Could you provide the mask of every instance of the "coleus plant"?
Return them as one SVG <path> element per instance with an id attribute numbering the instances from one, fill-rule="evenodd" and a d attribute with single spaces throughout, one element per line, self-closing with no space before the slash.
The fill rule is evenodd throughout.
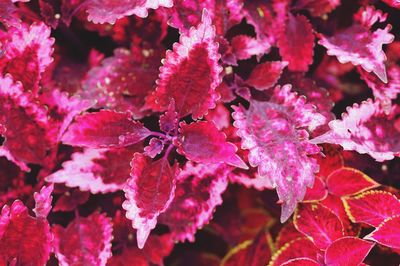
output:
<path id="1" fill-rule="evenodd" d="M 0 5 L 0 136 L 0 204 L 0 265 L 194 265 L 383 265 L 399 265 L 400 249 L 400 177 L 400 128 L 398 95 L 400 91 L 399 42 L 395 40 L 397 1 L 375 1 L 251 0 L 131 0 L 121 1 L 99 0 L 54 1 L 46 0 L 1 0 Z"/>

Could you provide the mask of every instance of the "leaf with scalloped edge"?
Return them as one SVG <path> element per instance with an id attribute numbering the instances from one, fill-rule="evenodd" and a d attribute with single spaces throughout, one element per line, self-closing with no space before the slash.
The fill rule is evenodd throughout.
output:
<path id="1" fill-rule="evenodd" d="M 306 72 L 313 61 L 314 47 L 314 39 L 315 39 L 312 26 L 306 17 L 302 15 L 298 15 L 294 16 L 289 12 L 284 31 L 283 31 L 278 40 L 279 52 L 283 60 L 288 62 L 288 69 L 292 71 L 301 71 Z"/>
<path id="2" fill-rule="evenodd" d="M 85 8 L 88 15 L 88 20 L 94 23 L 101 23 L 99 24 L 107 23 L 114 24 L 117 19 L 120 19 L 126 16 L 136 15 L 143 18 L 148 16 L 148 9 L 156 9 L 160 7 L 172 7 L 174 1 L 170 0 L 121 0 L 117 1 L 111 0 L 88 0 L 85 4 Z"/>
<path id="3" fill-rule="evenodd" d="M 39 105 L 36 101 L 32 100 L 31 94 L 23 92 L 23 88 L 20 83 L 15 83 L 10 75 L 0 76 L 0 123 L 7 129 L 3 133 L 5 140 L 1 148 L 4 150 L 3 154 L 8 154 L 7 158 L 13 159 L 17 164 L 22 166 L 28 163 L 42 164 L 46 156 L 48 148 L 54 143 L 48 134 L 49 122 L 46 109 Z M 27 169 L 27 167 L 22 168 Z"/>
<path id="4" fill-rule="evenodd" d="M 141 123 L 133 120 L 130 112 L 119 112 L 108 110 L 100 110 L 99 112 L 91 113 L 85 113 L 76 117 L 74 122 L 69 127 L 61 139 L 64 144 L 75 146 L 94 148 L 109 147 L 115 147 L 128 146 L 139 142 L 149 136 L 152 133 Z"/>
<path id="5" fill-rule="evenodd" d="M 11 207 L 5 205 L 2 210 L 0 217 L 0 262 L 6 263 L 16 263 L 16 265 L 45 265 L 50 255 L 51 249 L 52 235 L 50 230 L 50 226 L 46 218 L 47 212 L 51 206 L 47 206 L 47 202 L 51 199 L 48 192 L 51 192 L 52 186 L 42 189 L 41 193 L 36 194 L 35 200 L 37 200 L 35 212 L 38 216 L 36 218 L 29 215 L 27 207 L 19 200 L 14 201 Z"/>
<path id="6" fill-rule="evenodd" d="M 325 184 L 320 177 L 316 176 L 314 182 L 313 186 L 311 188 L 307 188 L 307 189 L 303 202 L 308 202 L 306 203 L 320 201 L 324 200 L 327 196 L 328 195 L 328 191 L 325 185 Z"/>
<path id="7" fill-rule="evenodd" d="M 360 222 L 368 224 L 372 226 L 377 227 L 388 218 L 395 216 L 400 214 L 400 201 L 396 197 L 396 196 L 388 192 L 382 191 L 373 190 L 371 191 L 367 191 L 355 196 L 343 198 L 342 200 L 349 218 L 355 223 L 360 223 Z"/>
<path id="8" fill-rule="evenodd" d="M 86 148 L 81 152 L 73 153 L 71 160 L 67 161 L 62 164 L 63 168 L 46 177 L 47 182 L 59 183 L 63 183 L 68 187 L 77 187 L 82 191 L 89 191 L 93 194 L 114 192 L 123 189 L 125 182 L 129 179 L 130 171 L 130 161 L 136 151 L 137 153 L 142 147 L 138 145 L 131 147 L 116 149 L 117 148 L 106 149 L 96 149 Z"/>
<path id="9" fill-rule="evenodd" d="M 373 232 L 363 238 L 365 239 L 377 242 L 377 243 L 388 247 L 394 249 L 400 249 L 400 216 L 399 215 L 388 218 L 377 227 Z"/>
<path id="10" fill-rule="evenodd" d="M 159 216 L 160 223 L 168 225 L 173 239 L 182 242 L 186 240 L 193 242 L 196 231 L 201 228 L 210 221 L 214 212 L 216 207 L 222 203 L 221 195 L 225 190 L 228 184 L 227 177 L 230 170 L 223 164 L 195 164 L 188 161 L 183 169 L 176 178 L 176 184 L 175 197 L 165 212 Z"/>
<path id="11" fill-rule="evenodd" d="M 40 191 L 41 192 L 36 192 L 34 193 L 35 207 L 33 210 L 36 216 L 44 219 L 47 217 L 52 207 L 52 198 L 53 200 L 52 194 L 54 187 L 53 183 L 48 186 L 44 186 Z"/>
<path id="12" fill-rule="evenodd" d="M 135 153 L 131 162 L 131 176 L 124 188 L 126 201 L 121 205 L 126 211 L 126 217 L 132 221 L 132 227 L 137 229 L 137 239 L 138 247 L 142 249 L 151 231 L 156 226 L 158 217 L 161 213 L 165 212 L 174 198 L 176 183 L 175 177 L 177 172 L 176 167 L 171 167 L 167 159 L 162 158 L 154 162 L 149 158 L 139 153 Z"/>
<path id="13" fill-rule="evenodd" d="M 396 125 L 397 117 L 400 112 L 400 109 L 397 105 L 392 107 L 388 115 L 385 112 L 380 106 L 380 104 L 369 99 L 360 105 L 356 104 L 347 108 L 347 112 L 342 114 L 342 120 L 334 120 L 329 123 L 330 131 L 311 140 L 314 144 L 326 143 L 337 144 L 342 146 L 344 150 L 353 150 L 363 154 L 367 153 L 379 162 L 392 159 L 400 153 L 400 129 Z"/>
<path id="14" fill-rule="evenodd" d="M 271 45 L 266 41 L 261 41 L 253 37 L 246 35 L 237 35 L 232 38 L 231 43 L 232 51 L 235 56 L 236 60 L 244 60 L 249 59 L 253 56 L 257 56 L 257 58 L 259 58 L 263 55 L 268 53 L 271 49 Z"/>
<path id="15" fill-rule="evenodd" d="M 200 163 L 226 163 L 230 165 L 244 169 L 248 169 L 247 165 L 242 160 L 236 153 L 237 147 L 233 144 L 226 141 L 226 135 L 217 129 L 213 122 L 203 121 L 195 122 L 189 124 L 181 122 L 179 131 L 180 135 L 180 140 L 178 144 L 178 152 L 183 155 L 189 160 Z"/>
<path id="16" fill-rule="evenodd" d="M 329 246 L 326 251 L 325 256 L 325 261 L 326 265 L 338 266 L 347 265 L 360 265 L 373 247 L 374 243 L 367 241 L 354 237 L 345 237 L 338 239 Z"/>
<path id="17" fill-rule="evenodd" d="M 234 126 L 238 129 L 237 133 L 242 139 L 242 149 L 249 149 L 249 162 L 252 167 L 258 167 L 259 176 L 270 178 L 273 186 L 277 189 L 278 196 L 283 203 L 282 207 L 281 222 L 286 221 L 293 212 L 298 201 L 303 200 L 307 187 L 312 187 L 315 173 L 319 170 L 315 159 L 307 156 L 319 153 L 319 147 L 309 142 L 307 129 L 312 130 L 325 122 L 325 118 L 315 111 L 315 107 L 307 103 L 304 97 L 300 97 L 293 93 L 289 84 L 282 87 L 276 87 L 273 95 L 269 102 L 262 102 L 251 100 L 250 107 L 247 111 L 242 107 L 234 107 L 233 119 L 235 119 Z"/>
<path id="18" fill-rule="evenodd" d="M 327 55 L 336 56 L 340 63 L 346 63 L 350 62 L 354 65 L 359 65 L 367 72 L 373 72 L 385 83 L 387 83 L 387 78 L 384 62 L 387 58 L 382 50 L 382 45 L 391 43 L 394 39 L 394 36 L 389 33 L 392 25 L 388 25 L 385 29 L 378 29 L 372 33 L 368 28 L 355 23 L 354 25 L 342 31 L 337 33 L 331 37 L 320 35 L 320 39 L 319 44 L 323 46 L 327 49 Z"/>
<path id="19" fill-rule="evenodd" d="M 37 95 L 39 88 L 39 82 L 43 73 L 53 60 L 52 56 L 55 39 L 50 37 L 51 29 L 43 23 L 35 23 L 30 26 L 22 24 L 18 27 L 12 27 L 7 33 L 9 37 L 4 42 L 2 48 L 5 51 L 0 60 L 0 64 L 3 74 L 8 73 L 12 75 L 14 80 L 22 82 L 24 91 L 31 91 L 34 96 Z"/>
<path id="20" fill-rule="evenodd" d="M 294 9 L 295 7 L 296 11 L 298 9 L 305 10 L 309 11 L 312 16 L 317 17 L 321 17 L 326 14 L 332 12 L 336 7 L 340 5 L 341 0 L 300 0 L 295 3 Z"/>
<path id="21" fill-rule="evenodd" d="M 338 217 L 329 209 L 320 204 L 310 203 L 312 204 L 300 204 L 297 209 L 295 213 L 293 222 L 297 230 L 312 240 L 316 247 L 324 250 L 335 240 L 344 236 L 344 232 L 342 223 Z"/>
<path id="22" fill-rule="evenodd" d="M 287 243 L 274 253 L 268 266 L 279 266 L 288 261 L 293 259 L 300 258 L 308 258 L 313 260 L 317 260 L 320 253 L 319 249 L 315 247 L 311 240 L 305 237 L 300 237 Z"/>
<path id="23" fill-rule="evenodd" d="M 111 256 L 112 226 L 111 219 L 100 213 L 95 212 L 87 217 L 76 216 L 74 220 L 65 228 L 59 225 L 54 225 L 52 229 L 54 234 L 54 252 L 61 266 L 78 265 L 94 265 L 105 266 L 108 260 Z"/>
<path id="24" fill-rule="evenodd" d="M 326 185 L 328 189 L 329 193 L 338 196 L 345 196 L 357 194 L 376 187 L 381 185 L 375 181 L 371 178 L 362 172 L 356 169 L 348 167 L 343 167 L 334 171 L 327 177 L 326 181 Z"/>
<path id="25" fill-rule="evenodd" d="M 289 64 L 284 61 L 268 61 L 257 65 L 252 71 L 249 77 L 245 82 L 249 85 L 259 90 L 266 90 L 272 87 L 279 79 L 282 73 L 284 68 Z"/>
<path id="26" fill-rule="evenodd" d="M 181 117 L 191 114 L 194 119 L 202 117 L 208 110 L 215 107 L 215 101 L 220 98 L 219 94 L 215 91 L 220 82 L 219 74 L 223 69 L 217 64 L 220 57 L 218 53 L 218 45 L 215 41 L 215 29 L 211 23 L 211 19 L 207 11 L 203 10 L 202 23 L 200 23 L 196 28 L 192 28 L 188 34 L 182 34 L 179 43 L 175 43 L 172 51 L 167 51 L 163 64 L 161 68 L 156 90 L 147 98 L 147 105 L 154 111 L 163 111 L 167 110 L 171 100 L 173 99 L 175 103 L 175 109 Z"/>

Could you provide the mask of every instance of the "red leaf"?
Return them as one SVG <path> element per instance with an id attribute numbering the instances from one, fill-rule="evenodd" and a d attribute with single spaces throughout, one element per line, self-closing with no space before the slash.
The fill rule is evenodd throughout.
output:
<path id="1" fill-rule="evenodd" d="M 15 263 L 14 265 L 45 265 L 50 256 L 52 237 L 49 224 L 45 218 L 40 216 L 36 218 L 33 217 L 28 214 L 28 210 L 21 201 L 17 200 L 9 207 L 6 204 L 3 208 L 0 218 L 0 262 L 6 263 L 4 265 Z"/>
<path id="2" fill-rule="evenodd" d="M 330 245 L 326 251 L 325 256 L 325 264 L 335 266 L 350 265 L 360 265 L 368 254 L 374 245 L 375 244 L 355 237 L 344 237 L 337 240 Z"/>
<path id="3" fill-rule="evenodd" d="M 297 9 L 304 9 L 310 12 L 311 15 L 317 17 L 321 17 L 326 14 L 331 12 L 333 10 L 338 6 L 339 6 L 341 1 L 339 0 L 301 0 L 296 2 L 295 7 Z"/>
<path id="4" fill-rule="evenodd" d="M 393 249 L 400 249 L 400 216 L 392 216 L 394 217 L 388 218 L 383 222 L 371 233 L 365 237 L 363 238 L 366 239 L 371 240 L 376 242 L 382 245 L 389 247 Z"/>
<path id="5" fill-rule="evenodd" d="M 308 258 L 313 260 L 317 260 L 317 258 L 319 251 L 310 240 L 305 237 L 300 237 L 286 244 L 273 254 L 272 258 L 268 265 L 269 266 L 279 266 L 288 261 L 292 259 L 301 258 Z"/>
<path id="6" fill-rule="evenodd" d="M 93 113 L 86 113 L 76 117 L 75 122 L 71 124 L 67 131 L 62 138 L 63 143 L 75 146 L 94 148 L 120 146 L 128 146 L 139 142 L 150 135 L 150 131 L 139 122 L 132 120 L 130 112 L 123 113 L 107 110 L 103 110 Z"/>
<path id="7" fill-rule="evenodd" d="M 342 201 L 345 206 L 346 212 L 351 220 L 355 223 L 363 222 L 372 226 L 377 227 L 386 219 L 396 215 L 400 214 L 400 202 L 395 196 L 388 192 L 382 191 L 378 191 L 374 190 L 362 193 L 353 197 L 343 198 Z"/>
<path id="8" fill-rule="evenodd" d="M 71 211 L 76 209 L 78 205 L 80 205 L 84 203 L 89 199 L 90 193 L 88 192 L 82 192 L 77 189 L 73 189 L 75 190 L 65 192 L 57 201 L 53 209 L 53 212 L 62 211 Z"/>
<path id="9" fill-rule="evenodd" d="M 188 161 L 184 168 L 177 177 L 175 196 L 165 213 L 161 214 L 159 219 L 161 223 L 168 225 L 174 241 L 183 241 L 188 240 L 193 242 L 196 231 L 201 228 L 210 221 L 214 212 L 216 207 L 222 203 L 221 195 L 225 190 L 228 184 L 227 177 L 229 170 L 224 164 L 214 165 L 199 164 L 195 165 Z"/>
<path id="10" fill-rule="evenodd" d="M 53 226 L 54 237 L 54 251 L 61 266 L 78 265 L 94 265 L 105 266 L 107 261 L 111 256 L 112 225 L 111 220 L 104 215 L 96 212 L 85 218 L 77 216 L 66 228 L 64 228 L 58 225 Z"/>
<path id="11" fill-rule="evenodd" d="M 130 168 L 129 164 L 132 157 L 135 152 L 139 151 L 139 147 L 131 147 L 133 148 L 110 149 L 84 149 L 83 152 L 77 152 L 72 155 L 72 160 L 63 163 L 63 169 L 53 173 L 45 179 L 49 182 L 64 183 L 68 187 L 77 187 L 82 191 L 89 191 L 94 194 L 99 193 L 115 192 L 122 189 L 130 174 Z"/>
<path id="12" fill-rule="evenodd" d="M 272 186 L 277 188 L 278 196 L 283 203 L 282 207 L 281 222 L 286 221 L 293 212 L 298 201 L 303 200 L 307 187 L 312 187 L 314 180 L 314 176 L 318 169 L 315 159 L 307 156 L 319 153 L 319 148 L 315 145 L 309 143 L 307 129 L 312 130 L 324 123 L 325 118 L 314 110 L 313 106 L 306 103 L 304 98 L 292 93 L 289 84 L 281 87 L 276 87 L 270 102 L 250 101 L 250 109 L 246 111 L 243 107 L 233 107 L 235 111 L 232 116 L 235 120 L 234 125 L 238 129 L 237 133 L 242 139 L 242 149 L 249 149 L 249 162 L 252 167 L 258 167 L 259 176 L 271 179 Z"/>
<path id="13" fill-rule="evenodd" d="M 298 231 L 294 226 L 292 222 L 287 222 L 289 223 L 285 223 L 282 228 L 279 232 L 278 236 L 276 238 L 275 245 L 278 250 L 286 244 L 293 240 L 298 238 L 303 237 L 303 234 Z"/>
<path id="14" fill-rule="evenodd" d="M 298 15 L 294 16 L 289 12 L 288 18 L 286 22 L 286 26 L 284 31 L 279 38 L 278 44 L 280 53 L 284 61 L 286 61 L 289 63 L 288 68 L 292 71 L 301 71 L 306 72 L 313 60 L 314 37 L 313 30 L 312 26 L 306 17 L 302 15 Z"/>
<path id="15" fill-rule="evenodd" d="M 249 168 L 236 153 L 237 147 L 233 144 L 226 141 L 226 135 L 218 130 L 212 122 L 201 121 L 199 122 L 194 122 L 190 124 L 180 123 L 180 140 L 178 150 L 179 153 L 185 156 L 190 160 L 201 163 L 222 163 L 224 162 L 230 165 L 245 169 Z"/>
<path id="16" fill-rule="evenodd" d="M 362 154 L 367 153 L 379 162 L 393 159 L 395 155 L 400 154 L 400 130 L 396 125 L 397 116 L 400 111 L 399 106 L 394 106 L 390 111 L 388 115 L 381 108 L 379 103 L 368 100 L 359 105 L 355 104 L 351 107 L 347 107 L 347 113 L 342 113 L 342 120 L 334 120 L 329 123 L 330 130 L 326 133 L 315 138 L 311 142 L 316 144 L 323 143 L 329 143 L 341 145 L 346 150 L 354 150 Z"/>
<path id="17" fill-rule="evenodd" d="M 43 23 L 34 23 L 29 28 L 26 24 L 22 24 L 18 27 L 11 27 L 7 34 L 11 38 L 5 42 L 2 47 L 5 51 L 4 55 L 0 60 L 3 73 L 8 73 L 12 75 L 14 80 L 22 82 L 24 91 L 32 91 L 33 96 L 36 96 L 38 92 L 41 75 L 53 60 L 52 56 L 53 50 L 54 39 L 50 37 L 51 29 Z"/>
<path id="18" fill-rule="evenodd" d="M 353 195 L 380 186 L 380 185 L 368 176 L 362 172 L 356 169 L 347 167 L 343 167 L 336 170 L 329 175 L 326 181 L 326 183 L 329 193 L 338 196 L 342 196 Z"/>
<path id="19" fill-rule="evenodd" d="M 298 265 L 305 266 L 320 266 L 321 264 L 314 260 L 307 258 L 298 258 L 296 259 L 292 259 L 280 265 L 283 266 L 300 266 Z"/>
<path id="20" fill-rule="evenodd" d="M 139 248 L 143 248 L 151 230 L 155 228 L 158 216 L 167 209 L 174 197 L 175 189 L 175 175 L 176 171 L 175 167 L 171 168 L 168 162 L 165 158 L 156 161 L 152 161 L 147 157 L 139 153 L 135 153 L 131 163 L 132 168 L 131 173 L 131 177 L 128 181 L 124 189 L 126 200 L 122 206 L 127 212 L 126 217 L 132 221 L 132 227 L 137 229 L 137 240 Z"/>
<path id="21" fill-rule="evenodd" d="M 307 189 L 303 202 L 311 202 L 324 200 L 327 196 L 328 195 L 328 191 L 325 186 L 325 183 L 318 177 L 316 177 L 314 181 L 314 184 L 312 188 L 307 188 Z"/>
<path id="22" fill-rule="evenodd" d="M 272 238 L 268 232 L 263 229 L 256 237 L 254 240 L 248 240 L 231 249 L 225 256 L 221 263 L 221 266 L 240 266 L 244 265 L 249 266 L 265 266 L 270 260 L 273 248 L 272 247 Z"/>
<path id="23" fill-rule="evenodd" d="M 215 37 L 215 28 L 211 25 L 211 20 L 208 13 L 204 10 L 202 21 L 196 28 L 190 31 L 188 35 L 182 34 L 179 43 L 174 44 L 173 51 L 168 51 L 160 69 L 160 74 L 156 90 L 147 100 L 149 106 L 155 111 L 166 111 L 172 98 L 174 99 L 176 110 L 181 117 L 191 114 L 194 119 L 202 117 L 208 110 L 215 107 L 215 101 L 221 96 L 215 91 L 220 82 L 219 75 L 222 69 L 218 64 L 220 56 L 218 53 L 218 46 L 214 39 Z"/>
<path id="24" fill-rule="evenodd" d="M 395 37 L 389 33 L 391 26 L 389 25 L 384 29 L 378 29 L 371 33 L 368 28 L 354 23 L 354 25 L 330 37 L 321 36 L 320 38 L 319 44 L 325 47 L 327 50 L 328 55 L 332 55 L 336 56 L 340 63 L 346 63 L 350 62 L 354 65 L 360 65 L 365 71 L 369 72 L 373 71 L 384 83 L 387 83 L 387 77 L 384 62 L 387 59 L 382 49 L 383 44 L 388 44 L 392 42 Z M 351 40 L 357 40 L 356 42 Z"/>
<path id="25" fill-rule="evenodd" d="M 257 56 L 257 58 L 259 58 L 263 55 L 269 52 L 271 48 L 271 45 L 266 41 L 262 41 L 258 40 L 255 38 L 245 35 L 238 35 L 234 37 L 233 37 L 231 41 L 231 44 L 233 52 L 237 60 L 244 60 L 249 59 L 253 56 Z"/>
<path id="26" fill-rule="evenodd" d="M 279 79 L 281 75 L 283 70 L 287 65 L 288 63 L 284 61 L 283 62 L 279 61 L 270 61 L 272 62 L 267 61 L 267 62 L 257 65 L 252 71 L 249 78 L 246 81 L 247 84 L 259 90 L 266 90 L 272 87 Z"/>
<path id="27" fill-rule="evenodd" d="M 400 9 L 400 4 L 398 0 L 381 0 L 390 6 L 395 8 Z"/>
<path id="28" fill-rule="evenodd" d="M 149 8 L 156 9 L 161 6 L 164 7 L 172 7 L 174 1 L 170 0 L 145 0 L 147 1 L 131 0 L 118 1 L 108 0 L 89 0 L 85 5 L 88 16 L 88 20 L 97 23 L 107 23 L 114 24 L 116 20 L 125 17 L 125 16 L 136 15 L 140 17 L 147 17 Z"/>
<path id="29" fill-rule="evenodd" d="M 324 250 L 334 241 L 344 235 L 342 222 L 340 220 L 332 211 L 322 205 L 318 204 L 301 204 L 295 213 L 293 222 L 297 230 L 304 234 L 304 235 L 308 237 L 314 242 L 315 246 L 323 250 Z"/>

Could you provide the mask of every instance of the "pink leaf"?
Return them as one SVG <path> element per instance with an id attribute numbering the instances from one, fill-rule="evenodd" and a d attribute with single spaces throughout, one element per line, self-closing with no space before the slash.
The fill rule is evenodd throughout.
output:
<path id="1" fill-rule="evenodd" d="M 371 233 L 365 237 L 363 238 L 366 239 L 371 240 L 376 242 L 382 245 L 395 249 L 400 249 L 400 216 L 394 216 L 390 218 L 388 218 L 383 222 Z"/>
<path id="2" fill-rule="evenodd" d="M 378 103 L 368 100 L 360 105 L 356 104 L 347 108 L 347 113 L 342 113 L 342 120 L 334 120 L 329 123 L 330 131 L 312 140 L 311 143 L 326 143 L 339 144 L 346 150 L 354 150 L 362 154 L 367 153 L 378 161 L 392 160 L 396 154 L 400 154 L 400 129 L 395 125 L 396 117 L 400 111 L 399 107 L 393 107 L 387 116 Z"/>
<path id="3" fill-rule="evenodd" d="M 297 230 L 312 240 L 316 247 L 324 250 L 334 241 L 344 235 L 343 226 L 339 218 L 329 209 L 319 204 L 301 204 L 295 213 L 293 222 Z"/>
<path id="4" fill-rule="evenodd" d="M 238 35 L 234 37 L 233 37 L 231 41 L 231 44 L 233 52 L 237 60 L 244 60 L 249 59 L 253 56 L 257 56 L 257 58 L 258 58 L 267 53 L 270 51 L 271 45 L 266 41 L 261 41 L 249 36 L 245 35 Z"/>
<path id="5" fill-rule="evenodd" d="M 87 11 L 88 15 L 88 20 L 97 23 L 107 23 L 114 24 L 116 20 L 125 17 L 125 16 L 136 15 L 140 17 L 147 17 L 149 8 L 156 9 L 161 6 L 166 7 L 172 7 L 174 1 L 170 0 L 147 0 L 143 1 L 139 0 L 124 0 L 120 1 L 106 0 L 88 0 L 85 7 Z"/>
<path id="6" fill-rule="evenodd" d="M 346 208 L 346 211 L 350 219 L 355 223 L 360 223 L 360 222 L 368 224 L 372 226 L 377 227 L 388 218 L 400 214 L 400 201 L 395 196 L 388 192 L 372 190 L 360 194 L 353 197 L 343 198 L 343 202 Z"/>
<path id="7" fill-rule="evenodd" d="M 330 245 L 326 251 L 325 258 L 325 264 L 335 266 L 350 265 L 360 265 L 373 247 L 375 244 L 355 237 L 344 237 L 337 240 Z"/>
<path id="8" fill-rule="evenodd" d="M 64 228 L 58 225 L 53 226 L 54 238 L 54 251 L 61 266 L 78 265 L 94 265 L 105 266 L 107 261 L 111 256 L 112 225 L 110 219 L 106 217 L 107 216 L 96 212 L 85 218 L 77 216 L 66 228 Z"/>
<path id="9" fill-rule="evenodd" d="M 289 70 L 294 71 L 301 71 L 306 72 L 309 66 L 313 60 L 314 37 L 313 30 L 312 26 L 308 20 L 305 16 L 301 15 L 294 16 L 289 13 L 288 19 L 286 22 L 286 26 L 284 31 L 280 37 L 278 42 L 279 48 L 280 53 L 284 61 L 287 61 Z"/>
<path id="10" fill-rule="evenodd" d="M 50 186 L 45 187 L 45 186 L 41 189 L 39 193 L 35 192 L 34 195 L 35 202 L 36 204 L 34 209 L 33 210 L 36 216 L 42 218 L 46 219 L 52 207 L 52 198 L 53 200 L 52 194 L 54 186 L 53 184 L 48 185 Z"/>
<path id="11" fill-rule="evenodd" d="M 326 183 L 329 193 L 338 196 L 344 196 L 356 194 L 380 186 L 380 185 L 368 176 L 362 172 L 356 169 L 347 167 L 343 167 L 336 170 L 329 175 L 326 181 Z"/>
<path id="12" fill-rule="evenodd" d="M 161 131 L 166 132 L 164 133 L 175 135 L 177 132 L 179 119 L 178 114 L 175 110 L 175 104 L 173 100 L 169 105 L 168 109 L 164 114 L 160 116 L 159 121 L 159 123 Z"/>
<path id="13" fill-rule="evenodd" d="M 303 200 L 307 187 L 312 187 L 314 180 L 314 175 L 319 170 L 315 159 L 307 156 L 319 153 L 319 148 L 315 145 L 309 143 L 308 138 L 307 128 L 312 130 L 324 123 L 325 118 L 316 112 L 313 106 L 305 102 L 305 98 L 299 97 L 290 91 L 290 85 L 281 87 L 276 87 L 273 96 L 269 102 L 250 101 L 250 109 L 246 111 L 243 107 L 234 107 L 233 119 L 235 119 L 234 126 L 238 129 L 237 134 L 242 138 L 242 148 L 250 150 L 249 155 L 249 162 L 252 167 L 258 166 L 259 176 L 271 178 L 273 186 L 277 188 L 278 196 L 283 202 L 282 208 L 281 221 L 286 221 L 293 212 L 298 201 Z"/>
<path id="14" fill-rule="evenodd" d="M 167 160 L 163 158 L 154 162 L 140 153 L 135 153 L 131 163 L 132 168 L 131 173 L 131 177 L 128 181 L 124 189 L 126 200 L 122 206 L 127 212 L 126 217 L 132 221 L 132 227 L 137 229 L 137 237 L 138 247 L 142 249 L 149 235 L 151 230 L 155 228 L 158 216 L 167 209 L 174 197 L 175 189 L 175 175 L 176 171 L 175 167 L 171 168 Z"/>
<path id="15" fill-rule="evenodd" d="M 211 23 L 208 12 L 204 11 L 201 23 L 197 27 L 192 29 L 187 35 L 183 34 L 180 39 L 180 43 L 174 44 L 173 51 L 168 51 L 164 60 L 161 69 L 156 91 L 148 97 L 147 101 L 149 106 L 155 111 L 166 111 L 172 98 L 175 103 L 176 110 L 181 117 L 191 114 L 194 119 L 202 117 L 208 110 L 215 107 L 215 101 L 221 96 L 215 91 L 220 82 L 219 75 L 222 69 L 218 64 L 220 56 L 218 53 L 218 46 L 214 39 L 215 37 L 215 30 Z"/>
<path id="16" fill-rule="evenodd" d="M 300 266 L 298 265 L 305 266 L 320 266 L 321 264 L 316 261 L 312 259 L 306 258 L 295 258 L 297 259 L 292 259 L 280 265 L 283 266 Z"/>
<path id="17" fill-rule="evenodd" d="M 43 23 L 36 24 L 36 22 L 29 27 L 25 24 L 21 24 L 21 26 L 16 28 L 12 27 L 8 33 L 10 37 L 3 45 L 3 49 L 5 50 L 5 55 L 0 59 L 3 73 L 10 73 L 15 81 L 21 81 L 25 91 L 32 91 L 33 95 L 37 95 L 39 88 L 39 83 L 41 75 L 53 60 L 52 56 L 53 50 L 54 39 L 50 37 L 51 29 Z"/>
<path id="18" fill-rule="evenodd" d="M 309 239 L 305 237 L 300 237 L 286 244 L 273 254 L 272 258 L 268 265 L 271 266 L 279 266 L 288 261 L 293 259 L 300 258 L 308 258 L 313 260 L 317 260 L 317 258 L 319 251 Z"/>
<path id="19" fill-rule="evenodd" d="M 284 61 L 283 62 L 279 61 L 270 61 L 272 62 L 267 61 L 267 62 L 257 65 L 252 71 L 249 78 L 246 81 L 247 84 L 259 90 L 266 90 L 272 87 L 279 79 L 281 75 L 283 70 L 287 65 L 288 63 Z"/>
<path id="20" fill-rule="evenodd" d="M 17 200 L 10 207 L 6 205 L 3 207 L 0 218 L 0 262 L 3 261 L 6 265 L 13 262 L 17 265 L 45 265 L 50 256 L 52 236 L 50 231 L 50 227 L 46 219 L 40 216 L 36 218 L 33 217 L 28 214 L 28 210 L 21 201 Z"/>
<path id="21" fill-rule="evenodd" d="M 400 9 L 400 2 L 397 0 L 381 0 L 384 2 L 388 5 L 395 8 Z"/>
<path id="22" fill-rule="evenodd" d="M 328 195 L 328 191 L 325 186 L 325 183 L 318 177 L 316 177 L 314 181 L 314 184 L 312 188 L 307 188 L 307 189 L 303 202 L 312 202 L 324 200 L 327 196 Z"/>
<path id="23" fill-rule="evenodd" d="M 190 160 L 201 163 L 222 163 L 224 162 L 230 165 L 245 169 L 249 168 L 236 153 L 237 147 L 233 144 L 226 141 L 226 137 L 224 133 L 220 132 L 212 122 L 201 121 L 189 124 L 183 123 L 185 122 L 180 123 L 180 140 L 178 150 L 179 153 L 185 156 Z"/>
<path id="24" fill-rule="evenodd" d="M 144 148 L 144 154 L 149 157 L 154 158 L 159 154 L 161 153 L 164 147 L 164 142 L 157 138 L 152 138 L 149 143 L 149 145 Z"/>
<path id="25" fill-rule="evenodd" d="M 139 142 L 150 135 L 150 131 L 139 122 L 132 120 L 130 112 L 123 113 L 107 110 L 102 110 L 95 113 L 86 113 L 75 118 L 75 122 L 71 124 L 67 131 L 62 138 L 63 143 L 75 146 L 87 147 L 94 148 L 131 145 Z"/>
<path id="26" fill-rule="evenodd" d="M 304 9 L 309 11 L 312 16 L 317 17 L 321 17 L 326 14 L 331 12 L 333 10 L 338 6 L 339 6 L 341 1 L 339 0 L 301 0 L 296 2 L 295 7 L 297 9 Z"/>
<path id="27" fill-rule="evenodd" d="M 335 55 L 341 63 L 346 63 L 350 62 L 354 65 L 360 65 L 365 71 L 369 72 L 373 71 L 384 83 L 387 83 L 387 77 L 384 62 L 386 57 L 382 49 L 382 45 L 391 43 L 395 39 L 393 35 L 389 33 L 391 26 L 389 25 L 384 29 L 378 29 L 371 33 L 369 29 L 363 26 L 356 24 L 330 37 L 321 36 L 320 45 L 324 46 L 327 50 L 328 55 Z"/>
<path id="28" fill-rule="evenodd" d="M 184 168 L 177 177 L 177 181 L 175 193 L 175 197 L 166 211 L 160 215 L 160 222 L 167 225 L 171 231 L 172 237 L 175 241 L 183 241 L 188 240 L 193 242 L 196 231 L 201 228 L 210 221 L 214 212 L 216 207 L 222 203 L 221 195 L 225 190 L 228 184 L 227 177 L 229 170 L 224 164 L 215 165 L 195 164 L 187 162 Z"/>
<path id="29" fill-rule="evenodd" d="M 94 194 L 99 193 L 115 192 L 122 189 L 130 174 L 130 168 L 129 164 L 132 157 L 135 152 L 139 151 L 139 147 L 131 147 L 133 148 L 110 149 L 91 149 L 87 148 L 82 151 L 84 152 L 77 152 L 72 155 L 72 159 L 63 163 L 63 169 L 51 174 L 46 179 L 48 182 L 63 183 L 68 187 L 77 187 L 82 191 L 89 191 Z"/>

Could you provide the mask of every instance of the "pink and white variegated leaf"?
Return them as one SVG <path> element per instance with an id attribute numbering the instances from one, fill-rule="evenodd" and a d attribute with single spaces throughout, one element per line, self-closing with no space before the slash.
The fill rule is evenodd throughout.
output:
<path id="1" fill-rule="evenodd" d="M 259 175 L 272 180 L 272 186 L 276 187 L 279 198 L 283 203 L 282 208 L 281 221 L 286 221 L 293 212 L 297 203 L 303 199 L 307 188 L 313 185 L 315 172 L 318 172 L 318 165 L 315 159 L 307 157 L 320 152 L 318 146 L 309 142 L 307 130 L 312 130 L 325 122 L 325 117 L 318 113 L 314 107 L 306 102 L 305 97 L 300 97 L 295 93 L 291 92 L 291 88 L 288 84 L 282 87 L 276 87 L 273 95 L 269 102 L 251 101 L 249 109 L 234 106 L 233 118 L 235 119 L 234 126 L 238 129 L 237 133 L 242 139 L 242 148 L 249 150 L 249 162 L 251 166 L 258 167 Z"/>

